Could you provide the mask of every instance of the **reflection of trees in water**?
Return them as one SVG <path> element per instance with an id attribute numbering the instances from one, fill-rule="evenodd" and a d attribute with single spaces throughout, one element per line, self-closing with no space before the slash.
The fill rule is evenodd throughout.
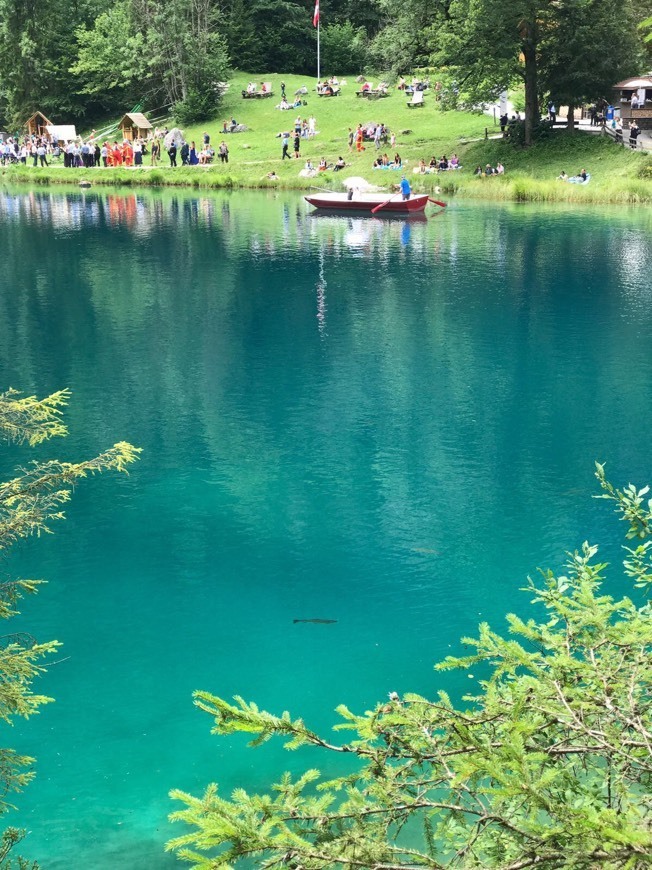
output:
<path id="1" fill-rule="evenodd" d="M 86 227 L 127 227 L 138 235 L 150 234 L 166 223 L 183 220 L 190 226 L 211 226 L 222 223 L 229 218 L 229 203 L 221 203 L 213 197 L 165 196 L 160 198 L 147 192 L 139 193 L 83 193 L 67 194 L 33 191 L 26 195 L 5 193 L 0 196 L 0 218 L 9 219 L 21 218 L 34 223 L 45 223 L 57 229 L 71 230 Z"/>
<path id="2" fill-rule="evenodd" d="M 112 397 L 111 427 L 133 438 L 154 428 L 163 469 L 181 445 L 193 443 L 192 459 L 229 496 L 234 515 L 247 530 L 255 516 L 258 535 L 286 534 L 302 547 L 322 520 L 312 514 L 306 487 L 323 488 L 325 514 L 346 519 L 343 538 L 359 535 L 370 499 L 376 504 L 376 523 L 394 546 L 435 546 L 442 528 L 441 504 L 463 541 L 478 512 L 467 489 L 475 477 L 507 478 L 522 500 L 537 486 L 555 488 L 554 478 L 541 483 L 540 458 L 528 441 L 534 427 L 551 443 L 567 443 L 567 462 L 584 461 L 578 432 L 587 432 L 587 394 L 594 414 L 615 415 L 647 393 L 644 333 L 650 334 L 647 307 L 627 316 L 637 303 L 636 275 L 649 274 L 650 261 L 631 276 L 625 290 L 610 277 L 620 266 L 624 234 L 613 224 L 571 213 L 469 208 L 433 222 L 412 224 L 407 245 L 402 221 L 312 217 L 301 200 L 288 203 L 266 197 L 165 194 L 35 194 L 0 197 L 5 257 L 0 264 L 0 363 L 23 388 L 45 390 L 86 380 L 82 368 L 92 366 L 92 383 Z M 109 424 L 89 397 L 71 408 L 102 432 Z M 644 258 L 644 228 L 627 226 L 627 249 Z M 287 463 L 299 459 L 306 467 L 304 481 L 285 474 Z M 621 350 L 631 348 L 627 365 Z"/>

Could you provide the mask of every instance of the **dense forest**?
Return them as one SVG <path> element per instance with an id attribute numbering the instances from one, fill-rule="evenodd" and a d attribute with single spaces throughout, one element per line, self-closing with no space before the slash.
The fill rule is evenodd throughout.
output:
<path id="1" fill-rule="evenodd" d="M 173 114 L 183 123 L 209 116 L 215 112 L 232 68 L 263 74 L 277 72 L 315 75 L 316 32 L 313 26 L 313 0 L 4 0 L 0 0 L 0 126 L 16 128 L 37 108 L 60 122 L 89 123 L 138 105 L 147 111 Z M 546 99 L 576 104 L 602 97 L 620 76 L 647 71 L 652 65 L 649 39 L 651 24 L 647 0 L 443 0 L 325 0 L 320 5 L 322 69 L 326 74 L 351 75 L 370 70 L 390 77 L 419 68 L 436 68 L 455 100 L 473 102 L 520 83 L 525 85 L 527 115 L 535 117 L 535 105 Z"/>

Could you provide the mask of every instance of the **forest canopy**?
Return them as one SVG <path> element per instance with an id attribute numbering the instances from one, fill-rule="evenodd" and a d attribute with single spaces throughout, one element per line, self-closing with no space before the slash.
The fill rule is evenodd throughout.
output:
<path id="1" fill-rule="evenodd" d="M 232 68 L 254 72 L 316 75 L 316 31 L 313 25 L 314 0 L 93 0 L 0 0 L 0 127 L 18 128 L 37 108 L 60 122 L 87 123 L 134 108 L 173 117 L 185 124 L 216 114 Z M 535 123 L 536 110 L 547 98 L 575 105 L 607 95 L 611 84 L 625 75 L 642 73 L 652 65 L 652 44 L 649 39 L 649 10 L 643 0 L 561 0 L 554 4 L 514 0 L 405 0 L 397 6 L 389 0 L 328 0 L 320 5 L 321 68 L 325 74 L 350 75 L 373 71 L 389 79 L 419 68 L 435 69 L 452 84 L 462 106 L 489 98 L 514 85 L 526 86 L 526 112 Z"/>

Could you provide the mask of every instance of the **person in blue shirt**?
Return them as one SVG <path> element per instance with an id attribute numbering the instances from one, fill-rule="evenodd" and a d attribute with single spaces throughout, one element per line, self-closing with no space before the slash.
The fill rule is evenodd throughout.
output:
<path id="1" fill-rule="evenodd" d="M 404 176 L 403 176 L 400 183 L 400 190 L 404 201 L 410 199 L 411 191 L 411 187 L 408 179 Z"/>

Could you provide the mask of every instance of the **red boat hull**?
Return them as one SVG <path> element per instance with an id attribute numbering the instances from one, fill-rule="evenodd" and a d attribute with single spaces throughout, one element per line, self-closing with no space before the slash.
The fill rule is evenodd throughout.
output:
<path id="1" fill-rule="evenodd" d="M 337 212 L 354 212 L 371 214 L 372 210 L 378 206 L 383 205 L 378 210 L 377 214 L 414 214 L 424 212 L 429 199 L 427 194 L 411 196 L 409 200 L 403 200 L 399 194 L 389 198 L 382 194 L 354 194 L 353 199 L 348 199 L 347 194 L 331 193 L 325 193 L 306 196 L 305 200 L 319 210 Z"/>

